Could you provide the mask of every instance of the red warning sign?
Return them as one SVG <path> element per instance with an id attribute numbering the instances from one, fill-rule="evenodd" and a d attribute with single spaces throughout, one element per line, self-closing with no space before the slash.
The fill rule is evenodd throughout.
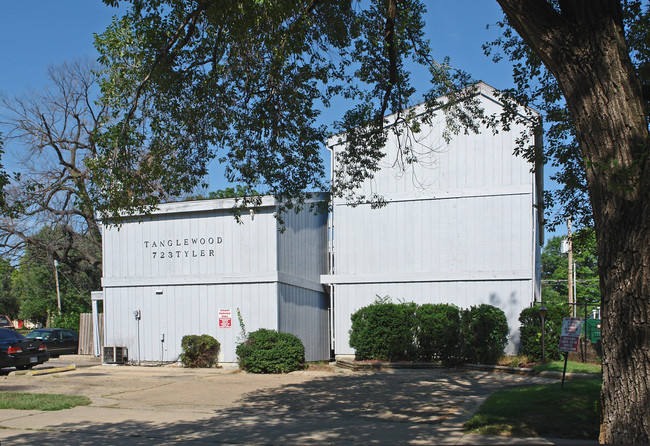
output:
<path id="1" fill-rule="evenodd" d="M 220 309 L 219 312 L 219 328 L 222 328 L 227 329 L 232 327 L 232 313 L 230 309 Z"/>

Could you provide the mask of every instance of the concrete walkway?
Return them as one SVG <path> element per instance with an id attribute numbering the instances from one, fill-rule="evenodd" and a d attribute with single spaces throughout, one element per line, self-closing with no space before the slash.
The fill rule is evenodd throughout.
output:
<path id="1" fill-rule="evenodd" d="M 489 394 L 500 389 L 537 383 L 557 382 L 547 378 L 500 374 L 483 371 L 409 370 L 371 372 L 353 372 L 336 368 L 325 371 L 296 372 L 283 375 L 253 375 L 230 369 L 185 369 L 177 367 L 94 366 L 91 361 L 88 367 L 78 366 L 66 373 L 33 375 L 11 373 L 0 377 L 0 391 L 87 395 L 92 401 L 91 405 L 56 412 L 0 410 L 0 441 L 2 445 L 29 444 L 107 445 L 212 444 L 341 444 L 353 442 L 379 444 L 567 444 L 571 441 L 540 438 L 493 437 L 463 434 L 462 425 Z M 46 365 L 68 367 L 65 356 Z"/>

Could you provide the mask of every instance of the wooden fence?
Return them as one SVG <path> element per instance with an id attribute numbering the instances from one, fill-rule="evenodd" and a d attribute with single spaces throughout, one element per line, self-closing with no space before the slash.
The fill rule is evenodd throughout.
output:
<path id="1" fill-rule="evenodd" d="M 81 355 L 93 355 L 93 322 L 92 313 L 82 313 L 80 316 L 79 343 L 79 349 L 78 353 Z M 99 354 L 101 354 L 101 348 L 104 344 L 104 314 L 100 313 L 98 316 L 99 322 L 100 348 Z"/>

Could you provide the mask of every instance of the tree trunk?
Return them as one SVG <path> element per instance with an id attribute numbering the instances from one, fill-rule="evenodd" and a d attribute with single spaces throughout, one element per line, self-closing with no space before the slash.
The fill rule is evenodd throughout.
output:
<path id="1" fill-rule="evenodd" d="M 644 112 L 642 92 L 625 44 L 620 3 L 612 0 L 582 0 L 560 1 L 561 11 L 556 11 L 546 0 L 498 0 L 511 24 L 556 78 L 563 91 L 570 112 L 576 126 L 577 137 L 585 166 L 598 244 L 601 294 L 603 357 L 602 419 L 600 441 L 604 443 L 650 443 L 650 297 L 650 157 L 648 153 L 648 130 Z"/>

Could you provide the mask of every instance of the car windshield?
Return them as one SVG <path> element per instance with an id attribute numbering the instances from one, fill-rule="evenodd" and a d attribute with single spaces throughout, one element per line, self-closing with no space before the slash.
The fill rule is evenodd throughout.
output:
<path id="1" fill-rule="evenodd" d="M 32 339 L 41 338 L 45 338 L 50 337 L 51 333 L 52 332 L 41 330 L 35 330 L 26 335 L 26 337 Z"/>
<path id="2" fill-rule="evenodd" d="M 5 324 L 3 325 L 11 324 L 11 321 L 7 318 L 9 317 L 4 316 L 0 316 L 0 324 Z"/>

